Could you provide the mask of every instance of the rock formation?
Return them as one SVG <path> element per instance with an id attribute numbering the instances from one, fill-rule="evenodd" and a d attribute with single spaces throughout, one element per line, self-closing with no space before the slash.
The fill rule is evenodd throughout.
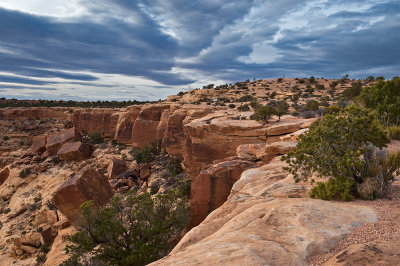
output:
<path id="1" fill-rule="evenodd" d="M 104 206 L 112 196 L 113 192 L 105 176 L 96 170 L 89 167 L 85 167 L 78 173 L 59 188 L 54 196 L 54 203 L 59 211 L 72 223 L 77 221 L 77 211 L 82 203 L 91 200 L 93 200 L 97 206 Z"/>
<path id="2" fill-rule="evenodd" d="M 87 159 L 90 155 L 92 151 L 92 149 L 91 145 L 80 142 L 74 142 L 70 143 L 66 143 L 61 146 L 57 153 L 58 157 L 62 160 L 74 160 L 79 161 Z"/>

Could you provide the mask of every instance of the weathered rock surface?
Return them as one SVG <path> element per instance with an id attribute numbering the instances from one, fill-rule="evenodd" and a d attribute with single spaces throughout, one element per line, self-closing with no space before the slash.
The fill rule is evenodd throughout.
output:
<path id="1" fill-rule="evenodd" d="M 76 128 L 79 133 L 84 131 L 88 133 L 99 132 L 103 135 L 107 137 L 114 137 L 119 117 L 119 113 L 114 109 L 102 108 L 90 108 L 86 109 L 81 109 L 75 110 L 72 117 L 72 121 Z"/>
<path id="2" fill-rule="evenodd" d="M 308 128 L 316 119 L 312 118 L 313 119 L 289 119 L 285 120 L 277 121 L 268 126 L 267 131 L 268 136 L 274 136 L 292 133 L 299 130 L 304 128 Z"/>
<path id="3" fill-rule="evenodd" d="M 126 112 L 122 112 L 119 116 L 119 118 L 116 126 L 114 139 L 120 143 L 129 144 L 132 142 L 132 132 L 134 124 L 141 110 L 141 106 L 132 106 L 128 108 Z"/>
<path id="4" fill-rule="evenodd" d="M 184 133 L 183 126 L 183 122 L 187 115 L 188 110 L 180 109 L 173 112 L 169 117 L 166 130 L 164 137 L 163 142 L 166 147 L 166 151 L 170 154 L 175 155 L 179 155 L 183 154 L 184 147 L 186 140 Z"/>
<path id="5" fill-rule="evenodd" d="M 127 169 L 126 162 L 122 160 L 120 160 L 116 158 L 112 158 L 109 163 L 108 167 L 107 168 L 108 178 L 110 179 L 114 178 L 119 175 L 124 173 Z"/>
<path id="6" fill-rule="evenodd" d="M 306 257 L 322 253 L 333 249 L 341 239 L 353 229 L 367 222 L 374 222 L 377 218 L 375 211 L 371 208 L 335 202 L 330 202 L 306 198 L 291 198 L 295 197 L 304 197 L 306 188 L 299 189 L 303 185 L 293 184 L 293 178 L 281 169 L 285 163 L 275 160 L 270 164 L 259 168 L 246 170 L 232 188 L 232 192 L 227 201 L 220 207 L 214 211 L 199 225 L 188 232 L 171 253 L 172 254 L 150 265 L 306 265 Z"/>
<path id="7" fill-rule="evenodd" d="M 229 195 L 233 184 L 239 179 L 242 172 L 247 169 L 254 166 L 254 164 L 248 161 L 237 159 L 218 163 L 208 166 L 200 172 L 200 173 L 193 181 L 191 187 L 191 214 L 188 227 L 191 228 L 198 225 L 206 218 L 208 214 L 219 207 L 225 202 Z"/>
<path id="8" fill-rule="evenodd" d="M 72 223 L 76 222 L 76 210 L 78 210 L 81 204 L 89 200 L 93 200 L 97 206 L 104 206 L 112 196 L 113 192 L 106 177 L 95 169 L 89 167 L 85 167 L 63 185 L 58 188 L 53 200 L 58 210 Z"/>
<path id="9" fill-rule="evenodd" d="M 184 126 L 187 139 L 184 156 L 184 160 L 187 174 L 192 177 L 197 175 L 202 167 L 213 162 L 215 160 L 223 159 L 235 155 L 235 148 L 241 144 L 256 143 L 262 142 L 266 140 L 266 127 L 261 123 L 251 120 L 227 120 L 223 118 L 223 114 L 212 114 L 202 118 L 194 120 Z"/>
<path id="10" fill-rule="evenodd" d="M 157 129 L 160 122 L 161 116 L 165 109 L 169 109 L 169 105 L 150 105 L 148 106 L 144 106 L 141 110 L 134 124 L 132 132 L 132 145 L 136 147 L 141 148 L 149 144 L 153 141 L 157 139 Z"/>
<path id="11" fill-rule="evenodd" d="M 63 144 L 61 148 L 59 149 L 57 153 L 58 157 L 62 160 L 68 160 L 79 161 L 84 160 L 90 157 L 91 152 L 92 154 L 92 149 L 91 145 L 80 142 L 73 142 L 71 143 L 67 143 Z"/>
<path id="12" fill-rule="evenodd" d="M 73 127 L 59 132 L 57 132 L 47 137 L 46 150 L 50 155 L 54 154 L 60 149 L 62 145 L 68 142 L 70 142 L 74 140 L 80 140 L 80 135 L 77 131 L 75 127 Z"/>
<path id="13" fill-rule="evenodd" d="M 350 246 L 337 254 L 328 261 L 322 265 L 326 266 L 344 266 L 357 265 L 361 266 L 368 265 L 399 265 L 400 259 L 400 249 L 399 251 L 400 240 L 396 239 L 385 241 L 380 242 L 376 241 L 368 243 L 362 244 L 357 244 Z"/>
<path id="14" fill-rule="evenodd" d="M 42 153 L 46 150 L 46 146 L 47 138 L 46 136 L 34 136 L 32 139 L 32 146 L 31 148 L 34 153 Z"/>

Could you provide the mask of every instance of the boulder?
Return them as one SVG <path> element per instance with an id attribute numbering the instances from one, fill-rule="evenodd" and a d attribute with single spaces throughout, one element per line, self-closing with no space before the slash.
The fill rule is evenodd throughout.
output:
<path id="1" fill-rule="evenodd" d="M 109 163 L 107 168 L 108 178 L 111 179 L 112 179 L 119 175 L 124 173 L 127 169 L 126 163 L 125 161 L 114 158 L 112 158 Z"/>
<path id="2" fill-rule="evenodd" d="M 0 171 L 0 186 L 8 179 L 10 172 L 10 171 L 8 167 L 5 168 Z"/>
<path id="3" fill-rule="evenodd" d="M 39 234 L 41 234 L 40 239 L 40 241 L 42 245 L 46 244 L 50 244 L 52 242 L 53 238 L 53 230 L 51 226 L 50 226 L 46 228 Z"/>
<path id="4" fill-rule="evenodd" d="M 32 146 L 31 148 L 34 153 L 43 153 L 46 149 L 47 137 L 45 136 L 34 136 L 32 139 Z"/>
<path id="5" fill-rule="evenodd" d="M 196 226 L 206 218 L 208 214 L 223 204 L 229 196 L 232 186 L 240 177 L 241 173 L 245 170 L 255 166 L 252 162 L 236 159 L 223 162 L 221 162 L 205 167 L 193 181 L 191 185 L 191 210 L 190 219 L 188 227 L 189 228 Z"/>
<path id="6" fill-rule="evenodd" d="M 260 154 L 260 158 L 264 161 L 269 162 L 274 158 L 280 155 L 283 155 L 291 151 L 295 150 L 297 146 L 297 142 L 295 141 L 280 141 L 269 144 L 267 144 L 264 149 L 264 154 Z"/>
<path id="7" fill-rule="evenodd" d="M 71 161 L 69 160 L 78 161 L 88 159 L 92 152 L 92 148 L 90 144 L 86 144 L 81 142 L 72 142 L 70 143 L 66 143 L 61 146 L 57 153 L 58 157 L 62 160 Z"/>
<path id="8" fill-rule="evenodd" d="M 54 196 L 53 201 L 59 211 L 72 223 L 77 221 L 77 211 L 82 203 L 91 200 L 93 200 L 97 206 L 103 206 L 111 199 L 113 192 L 107 178 L 98 171 L 88 166 L 85 167 L 61 186 L 57 190 Z"/>
<path id="9" fill-rule="evenodd" d="M 34 247 L 22 245 L 18 247 L 20 248 L 18 249 L 20 249 L 28 253 L 32 254 L 36 253 L 37 249 Z"/>
<path id="10" fill-rule="evenodd" d="M 137 167 L 137 169 L 140 174 L 140 179 L 144 180 L 148 180 L 149 176 L 150 178 L 151 172 L 151 165 L 149 163 L 145 163 L 140 165 Z"/>
<path id="11" fill-rule="evenodd" d="M 50 156 L 56 153 L 60 149 L 63 144 L 76 140 L 80 140 L 80 135 L 77 131 L 75 127 L 68 129 L 58 132 L 55 133 L 47 137 L 46 150 Z"/>
<path id="12" fill-rule="evenodd" d="M 253 152 L 250 149 L 250 145 L 252 144 L 240 144 L 236 149 L 236 156 L 241 159 L 252 161 L 256 161 L 257 159 Z"/>

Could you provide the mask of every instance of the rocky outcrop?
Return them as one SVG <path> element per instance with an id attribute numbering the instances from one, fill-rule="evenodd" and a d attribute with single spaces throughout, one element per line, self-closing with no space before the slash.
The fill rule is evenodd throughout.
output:
<path id="1" fill-rule="evenodd" d="M 54 196 L 53 201 L 59 211 L 72 223 L 76 222 L 78 217 L 76 212 L 79 208 L 81 204 L 92 199 L 98 207 L 106 204 L 112 196 L 113 192 L 106 177 L 95 169 L 89 167 L 85 167 L 74 176 L 61 186 L 57 190 Z"/>
<path id="2" fill-rule="evenodd" d="M 166 131 L 163 139 L 163 143 L 165 146 L 168 153 L 172 155 L 182 155 L 183 153 L 184 147 L 186 140 L 183 128 L 183 122 L 187 115 L 188 110 L 184 109 L 178 109 L 172 113 L 169 117 L 167 124 Z"/>
<path id="3" fill-rule="evenodd" d="M 134 124 L 132 132 L 132 145 L 138 148 L 141 148 L 151 143 L 152 141 L 157 140 L 157 130 L 160 123 L 161 118 L 162 114 L 165 109 L 169 109 L 169 105 L 150 105 L 148 106 L 144 106 L 138 116 Z"/>
<path id="4" fill-rule="evenodd" d="M 47 137 L 46 150 L 50 155 L 54 154 L 60 149 L 63 144 L 76 140 L 80 140 L 80 135 L 77 131 L 75 127 L 73 127 L 59 132 L 57 132 Z"/>
<path id="5" fill-rule="evenodd" d="M 75 126 L 79 132 L 85 132 L 89 133 L 98 132 L 107 137 L 114 137 L 119 117 L 119 112 L 113 109 L 103 108 L 95 108 L 91 109 L 79 109 L 74 112 L 72 116 L 72 121 Z"/>
<path id="6" fill-rule="evenodd" d="M 232 188 L 232 192 L 227 201 L 220 207 L 212 212 L 201 224 L 189 231 L 169 255 L 150 265 L 306 265 L 306 257 L 323 253 L 333 249 L 346 234 L 365 223 L 374 222 L 377 218 L 375 211 L 367 207 L 342 203 L 325 201 L 306 198 L 306 188 L 299 184 L 295 184 L 292 176 L 282 170 L 283 162 L 275 160 L 270 164 L 259 168 L 246 170 Z"/>
<path id="7" fill-rule="evenodd" d="M 215 160 L 223 159 L 235 155 L 236 147 L 241 144 L 258 143 L 266 140 L 266 135 L 267 129 L 262 123 L 251 120 L 229 120 L 223 118 L 223 114 L 215 113 L 193 121 L 185 125 L 184 129 L 187 139 L 185 147 L 184 160 L 187 174 L 192 177 L 197 175 L 202 167 L 211 163 Z"/>
<path id="8" fill-rule="evenodd" d="M 31 148 L 34 153 L 43 153 L 46 149 L 47 137 L 45 136 L 34 136 L 32 139 L 32 144 Z"/>
<path id="9" fill-rule="evenodd" d="M 307 128 L 317 119 L 306 119 L 291 118 L 287 119 L 283 119 L 279 121 L 274 122 L 269 125 L 267 129 L 267 135 L 270 136 L 275 136 L 282 135 L 290 133 L 292 133 L 301 129 Z"/>
<path id="10" fill-rule="evenodd" d="M 127 108 L 126 112 L 121 112 L 116 126 L 114 139 L 120 143 L 129 144 L 132 142 L 132 132 L 134 124 L 141 110 L 141 106 L 132 106 L 128 108 Z"/>
<path id="11" fill-rule="evenodd" d="M 241 173 L 245 170 L 254 166 L 254 164 L 248 161 L 237 159 L 231 159 L 226 161 L 207 166 L 206 168 L 202 170 L 198 176 L 192 181 L 191 188 L 191 210 L 190 219 L 188 227 L 189 228 L 196 226 L 206 218 L 208 214 L 219 207 L 225 202 L 229 195 L 233 185 L 240 177 Z"/>
<path id="12" fill-rule="evenodd" d="M 74 161 L 80 161 L 89 158 L 92 152 L 92 148 L 91 145 L 80 142 L 74 142 L 70 143 L 66 143 L 58 150 L 57 154 L 59 158 L 59 159 L 63 160 Z"/>

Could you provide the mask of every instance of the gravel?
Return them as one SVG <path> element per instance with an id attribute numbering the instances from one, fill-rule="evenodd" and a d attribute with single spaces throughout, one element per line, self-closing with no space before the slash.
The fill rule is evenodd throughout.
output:
<path id="1" fill-rule="evenodd" d="M 336 248 L 325 254 L 309 257 L 307 260 L 308 264 L 314 266 L 321 265 L 339 252 L 354 244 L 367 243 L 367 242 L 384 240 L 399 239 L 400 237 L 400 228 L 399 224 L 400 218 L 400 180 L 396 180 L 393 184 L 389 199 L 380 199 L 372 201 L 359 200 L 346 203 L 352 205 L 359 205 L 371 207 L 375 209 L 379 215 L 378 220 L 374 223 L 369 223 L 365 224 L 361 227 L 354 230 L 343 239 L 339 243 Z"/>

